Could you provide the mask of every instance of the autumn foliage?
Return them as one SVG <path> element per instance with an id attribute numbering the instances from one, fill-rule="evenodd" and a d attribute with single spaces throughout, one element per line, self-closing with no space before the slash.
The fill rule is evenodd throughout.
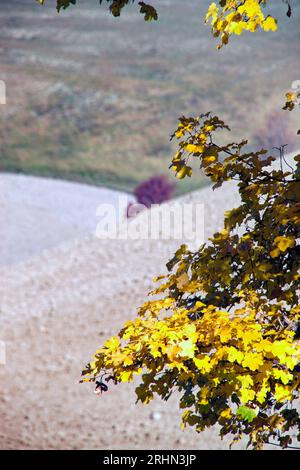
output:
<path id="1" fill-rule="evenodd" d="M 167 265 L 170 272 L 168 276 L 158 278 L 159 285 L 151 294 L 162 296 L 160 300 L 147 301 L 140 309 L 136 320 L 127 322 L 119 334 L 106 342 L 95 354 L 94 358 L 83 373 L 85 380 L 105 379 L 116 383 L 131 381 L 135 375 L 141 375 L 141 383 L 136 390 L 138 400 L 148 404 L 156 394 L 166 400 L 175 389 L 180 393 L 180 406 L 183 410 L 182 426 L 191 425 L 199 432 L 216 423 L 221 425 L 221 435 L 232 433 L 236 442 L 246 434 L 252 447 L 259 449 L 273 437 L 284 447 L 292 442 L 291 431 L 300 430 L 300 418 L 297 409 L 290 405 L 298 399 L 300 383 L 299 287 L 300 247 L 298 243 L 300 231 L 300 156 L 295 156 L 295 169 L 274 169 L 270 166 L 275 159 L 264 151 L 246 153 L 246 142 L 234 143 L 221 147 L 214 143 L 215 132 L 229 130 L 224 122 L 209 113 L 196 118 L 180 118 L 178 127 L 174 134 L 179 148 L 172 161 L 172 169 L 179 175 L 191 175 L 190 159 L 199 159 L 201 166 L 216 188 L 230 180 L 236 180 L 241 198 L 241 205 L 225 213 L 224 229 L 216 234 L 196 252 L 189 251 L 186 246 L 181 246 Z"/>
<path id="2" fill-rule="evenodd" d="M 216 133 L 227 133 L 230 129 L 222 120 L 208 112 L 195 118 L 181 117 L 173 136 L 177 141 L 178 147 L 170 166 L 178 179 L 192 176 L 192 161 L 197 160 L 216 190 L 231 180 L 235 180 L 241 199 L 240 206 L 225 213 L 223 230 L 212 235 L 208 242 L 193 253 L 183 244 L 167 264 L 169 274 L 156 278 L 157 286 L 151 293 L 154 297 L 141 305 L 136 320 L 126 322 L 119 334 L 107 340 L 96 352 L 93 358 L 82 373 L 82 381 L 94 381 L 98 390 L 105 391 L 110 383 L 130 382 L 138 375 L 141 379 L 136 391 L 138 401 L 148 404 L 156 394 L 166 401 L 176 390 L 182 412 L 182 427 L 193 426 L 197 432 L 219 423 L 221 436 L 231 433 L 234 443 L 246 435 L 251 448 L 260 449 L 265 443 L 276 442 L 285 449 L 300 437 L 299 395 L 300 385 L 300 308 L 299 302 L 300 272 L 300 155 L 295 156 L 293 166 L 286 162 L 282 151 L 279 162 L 265 150 L 253 152 L 247 150 L 247 141 L 217 145 Z M 205 19 L 211 26 L 213 36 L 219 38 L 219 48 L 227 44 L 231 36 L 258 30 L 273 31 L 277 30 L 277 20 L 264 12 L 267 1 L 251 0 L 221 0 L 218 5 L 212 2 Z M 300 93 L 287 92 L 284 109 L 292 111 L 299 102 Z M 113 15 L 118 16 L 130 0 L 113 0 L 107 2 Z M 158 16 L 154 8 L 142 2 L 137 2 L 146 20 L 156 20 Z M 76 1 L 57 0 L 58 9 Z M 292 16 L 289 2 L 287 14 Z"/>

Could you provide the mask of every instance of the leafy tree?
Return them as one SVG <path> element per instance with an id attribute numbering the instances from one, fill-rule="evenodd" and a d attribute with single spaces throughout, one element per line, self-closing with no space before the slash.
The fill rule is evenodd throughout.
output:
<path id="1" fill-rule="evenodd" d="M 293 401 L 299 398 L 300 374 L 299 282 L 300 252 L 299 238 L 300 232 L 300 155 L 295 157 L 296 169 L 268 169 L 275 159 L 264 150 L 248 153 L 244 151 L 247 142 L 230 143 L 220 148 L 214 141 L 214 134 L 219 130 L 228 130 L 227 126 L 215 116 L 206 113 L 198 118 L 181 118 L 174 136 L 179 140 L 179 149 L 172 160 L 172 168 L 181 176 L 192 172 L 188 164 L 189 158 L 198 158 L 203 169 L 217 188 L 229 180 L 237 180 L 242 205 L 225 213 L 224 229 L 215 235 L 196 252 L 191 252 L 183 244 L 167 266 L 171 274 L 157 279 L 161 283 L 151 294 L 161 296 L 161 300 L 150 300 L 141 307 L 136 320 L 127 322 L 117 337 L 113 337 L 96 351 L 94 358 L 83 373 L 84 381 L 97 379 L 118 382 L 131 381 L 135 375 L 142 375 L 142 383 L 136 389 L 138 400 L 147 403 L 157 394 L 166 400 L 175 389 L 181 392 L 180 407 L 185 410 L 182 416 L 183 425 L 195 426 L 198 432 L 218 422 L 221 426 L 221 435 L 232 433 L 236 441 L 245 435 L 249 436 L 249 442 L 256 450 L 275 437 L 284 448 L 292 442 L 291 431 L 297 427 L 300 439 L 300 417 L 297 409 L 292 407 Z"/>
<path id="2" fill-rule="evenodd" d="M 195 252 L 191 252 L 185 245 L 181 246 L 167 265 L 170 274 L 156 278 L 158 285 L 151 293 L 156 298 L 141 305 L 136 320 L 126 322 L 119 334 L 109 339 L 96 352 L 93 359 L 82 373 L 82 381 L 94 381 L 98 392 L 106 391 L 109 381 L 116 383 L 132 381 L 135 375 L 141 376 L 141 384 L 136 388 L 137 400 L 148 404 L 156 394 L 166 401 L 174 391 L 179 391 L 183 426 L 194 426 L 197 433 L 217 423 L 221 426 L 220 435 L 232 434 L 234 443 L 246 435 L 253 449 L 261 449 L 264 444 L 276 440 L 282 448 L 291 446 L 295 433 L 300 441 L 300 421 L 299 408 L 293 404 L 299 400 L 300 378 L 300 307 L 299 302 L 300 280 L 300 155 L 294 156 L 294 168 L 287 164 L 282 150 L 278 167 L 272 165 L 275 158 L 265 150 L 247 152 L 247 141 L 218 146 L 215 135 L 230 131 L 229 127 L 215 115 L 207 113 L 194 118 L 181 117 L 173 136 L 178 142 L 178 149 L 172 160 L 171 168 L 179 179 L 192 175 L 191 160 L 198 159 L 201 167 L 217 189 L 230 180 L 235 180 L 241 197 L 241 205 L 225 213 L 223 230 L 215 234 Z M 228 42 L 231 35 L 248 31 L 253 32 L 260 28 L 273 31 L 277 28 L 277 21 L 270 15 L 265 16 L 263 11 L 266 1 L 252 0 L 220 0 L 219 6 L 211 3 L 205 21 L 210 22 L 213 35 L 220 38 L 219 48 Z M 300 92 L 287 92 L 284 109 L 292 111 L 299 102 Z M 129 0 L 108 1 L 112 14 L 118 16 Z M 158 18 L 149 5 L 138 2 L 147 19 Z M 57 0 L 58 10 L 76 1 Z M 286 14 L 291 15 L 290 3 Z"/>

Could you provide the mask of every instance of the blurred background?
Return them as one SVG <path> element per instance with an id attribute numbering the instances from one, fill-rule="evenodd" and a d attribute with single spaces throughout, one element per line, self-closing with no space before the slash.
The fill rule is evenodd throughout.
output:
<path id="1" fill-rule="evenodd" d="M 284 95 L 294 80 L 300 79 L 299 4 L 294 5 L 292 19 L 286 17 L 287 6 L 280 0 L 272 1 L 268 11 L 279 19 L 279 30 L 275 33 L 258 32 L 231 39 L 231 43 L 220 51 L 216 50 L 217 41 L 211 37 L 209 26 L 205 26 L 203 20 L 210 0 L 164 0 L 152 2 L 159 9 L 159 22 L 145 23 L 136 5 L 126 7 L 120 19 L 113 18 L 108 12 L 106 2 L 100 7 L 96 0 L 79 1 L 77 6 L 56 14 L 54 1 L 46 1 L 43 8 L 33 0 L 2 0 L 0 12 L 0 51 L 1 79 L 6 81 L 8 106 L 1 106 L 0 139 L 0 170 L 34 175 L 51 176 L 109 187 L 130 192 L 141 181 L 157 173 L 167 173 L 173 148 L 169 138 L 177 123 L 177 118 L 183 114 L 193 116 L 211 110 L 228 123 L 232 130 L 232 139 L 248 138 L 252 146 L 272 145 L 274 137 L 281 132 L 283 141 L 292 147 L 296 127 L 282 122 L 281 116 L 293 118 L 280 111 L 284 103 Z M 177 194 L 198 188 L 205 183 L 199 174 L 177 185 Z M 271 127 L 274 116 L 277 122 Z"/>

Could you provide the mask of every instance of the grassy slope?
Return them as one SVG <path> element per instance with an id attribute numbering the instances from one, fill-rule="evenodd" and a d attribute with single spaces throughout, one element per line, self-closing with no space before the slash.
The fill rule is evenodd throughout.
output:
<path id="1" fill-rule="evenodd" d="M 124 13 L 122 19 L 114 19 L 94 0 L 86 0 L 79 6 L 57 15 L 51 2 L 42 9 L 33 0 L 1 1 L 0 22 L 0 51 L 1 77 L 7 82 L 8 104 L 2 108 L 0 136 L 0 169 L 34 174 L 47 175 L 93 183 L 130 191 L 140 180 L 156 173 L 168 172 L 168 166 L 173 149 L 168 137 L 176 124 L 176 117 L 184 113 L 192 115 L 212 110 L 228 121 L 234 131 L 230 139 L 250 138 L 261 125 L 265 114 L 282 106 L 283 94 L 293 80 L 300 79 L 299 53 L 300 49 L 299 8 L 290 21 L 285 16 L 285 6 L 275 1 L 276 14 L 288 28 L 277 33 L 246 35 L 220 52 L 216 51 L 208 28 L 203 27 L 202 20 L 208 1 L 192 0 L 188 2 L 177 0 L 159 2 L 160 19 L 158 23 L 145 24 L 134 8 Z M 197 188 L 205 182 L 200 173 L 190 180 L 180 183 L 178 193 Z M 170 11 L 170 2 L 175 8 Z"/>

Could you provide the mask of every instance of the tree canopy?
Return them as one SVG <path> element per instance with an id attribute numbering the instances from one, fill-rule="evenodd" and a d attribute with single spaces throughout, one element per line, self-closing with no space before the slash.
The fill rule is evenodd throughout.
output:
<path id="1" fill-rule="evenodd" d="M 183 410 L 182 424 L 194 426 L 198 432 L 219 422 L 222 435 L 233 433 L 235 442 L 245 435 L 249 436 L 249 444 L 258 449 L 275 437 L 284 448 L 293 442 L 289 430 L 297 428 L 300 441 L 300 418 L 298 410 L 291 405 L 299 398 L 300 378 L 300 329 L 299 325 L 300 233 L 300 155 L 295 156 L 295 170 L 286 165 L 282 154 L 279 170 L 271 166 L 275 159 L 264 150 L 246 153 L 246 141 L 220 146 L 214 143 L 214 133 L 229 129 L 219 118 L 206 113 L 197 118 L 180 118 L 174 137 L 179 140 L 179 148 L 172 161 L 172 168 L 181 178 L 192 173 L 187 161 L 191 158 L 199 158 L 201 166 L 216 188 L 231 180 L 237 180 L 242 205 L 225 213 L 223 231 L 214 234 L 207 244 L 192 253 L 185 245 L 181 246 L 167 265 L 170 275 L 156 279 L 161 284 L 151 293 L 162 298 L 148 301 L 140 308 L 137 319 L 126 323 L 118 336 L 114 336 L 99 349 L 83 374 L 84 380 L 131 381 L 135 375 L 142 375 L 142 384 L 135 389 L 139 400 L 146 404 L 157 394 L 166 400 L 174 390 L 181 392 L 180 406 Z"/>

